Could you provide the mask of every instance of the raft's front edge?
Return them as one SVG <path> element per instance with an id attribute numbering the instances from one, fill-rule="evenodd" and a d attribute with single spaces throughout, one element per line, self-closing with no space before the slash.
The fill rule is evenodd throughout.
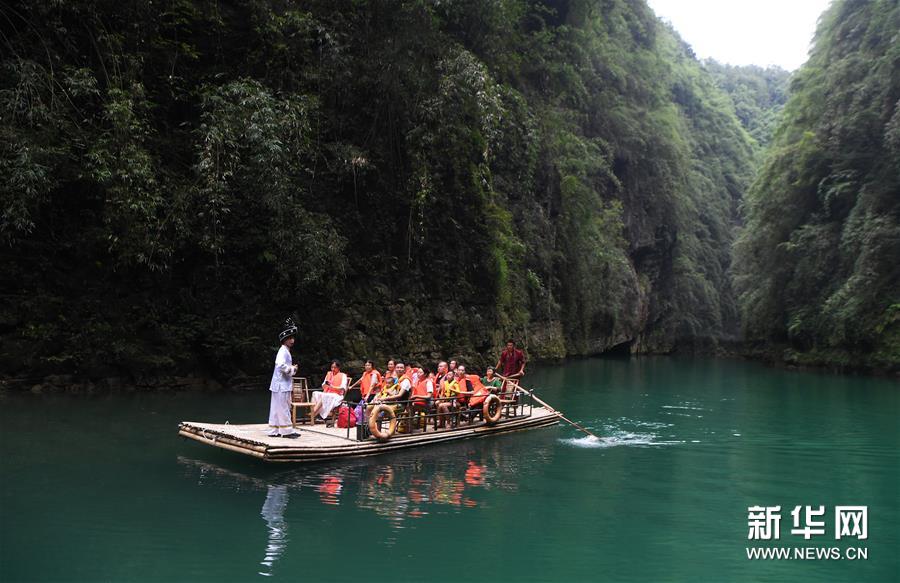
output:
<path id="1" fill-rule="evenodd" d="M 548 426 L 556 424 L 559 420 L 558 414 L 549 414 L 544 416 L 510 420 L 493 426 L 486 425 L 443 433 L 396 436 L 385 442 L 370 441 L 350 442 L 346 445 L 317 448 L 291 445 L 277 447 L 255 443 L 221 433 L 215 433 L 183 422 L 179 428 L 179 435 L 209 445 L 230 451 L 247 455 L 269 462 L 303 462 L 322 461 L 343 458 L 372 456 L 398 450 L 477 437 L 483 437 Z"/>

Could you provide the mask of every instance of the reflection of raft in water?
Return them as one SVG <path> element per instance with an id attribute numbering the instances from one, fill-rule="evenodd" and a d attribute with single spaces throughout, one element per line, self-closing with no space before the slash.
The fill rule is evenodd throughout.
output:
<path id="1" fill-rule="evenodd" d="M 554 425 L 562 418 L 559 412 L 546 407 L 532 406 L 530 395 L 525 394 L 520 402 L 507 408 L 497 421 L 487 420 L 461 421 L 446 428 L 438 428 L 415 417 L 412 408 L 398 414 L 397 431 L 385 439 L 377 439 L 369 434 L 366 426 L 350 428 L 326 427 L 319 425 L 301 428 L 301 438 L 289 439 L 268 436 L 269 425 L 241 425 L 181 422 L 178 434 L 205 444 L 253 456 L 271 462 L 303 462 L 327 460 L 336 458 L 368 456 L 436 443 L 445 443 L 466 438 L 479 437 Z"/>

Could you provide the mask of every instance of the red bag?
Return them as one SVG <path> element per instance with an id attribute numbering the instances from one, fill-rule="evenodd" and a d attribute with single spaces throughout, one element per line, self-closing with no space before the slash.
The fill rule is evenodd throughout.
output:
<path id="1" fill-rule="evenodd" d="M 337 427 L 342 428 L 351 428 L 356 426 L 357 420 L 355 413 L 350 407 L 345 404 L 340 406 L 337 422 Z"/>

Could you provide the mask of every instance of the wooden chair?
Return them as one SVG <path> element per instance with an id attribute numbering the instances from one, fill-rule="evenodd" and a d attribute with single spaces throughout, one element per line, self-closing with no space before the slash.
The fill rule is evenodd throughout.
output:
<path id="1" fill-rule="evenodd" d="M 518 402 L 517 394 L 517 390 L 519 386 L 519 381 L 515 379 L 505 379 L 500 390 L 500 402 L 504 409 L 505 415 L 508 418 L 516 415 Z"/>
<path id="2" fill-rule="evenodd" d="M 431 412 L 431 407 L 412 402 L 407 406 L 411 418 L 413 431 L 420 429 L 424 432 L 427 427 L 428 416 Z"/>
<path id="3" fill-rule="evenodd" d="M 311 399 L 311 394 L 308 388 L 307 378 L 302 377 L 296 377 L 293 379 L 291 399 L 292 423 L 295 427 L 297 423 L 297 408 L 305 408 L 309 409 L 309 422 L 314 424 L 313 411 L 313 403 Z"/>

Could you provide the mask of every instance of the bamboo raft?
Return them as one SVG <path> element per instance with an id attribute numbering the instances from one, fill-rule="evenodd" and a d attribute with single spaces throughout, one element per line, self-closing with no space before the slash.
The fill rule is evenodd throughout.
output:
<path id="1" fill-rule="evenodd" d="M 268 436 L 269 426 L 264 424 L 246 425 L 216 424 L 186 421 L 179 423 L 179 435 L 204 444 L 247 455 L 269 462 L 308 462 L 377 455 L 389 452 L 438 443 L 445 443 L 468 438 L 481 437 L 554 425 L 562 419 L 561 413 L 548 407 L 533 406 L 519 415 L 505 417 L 495 424 L 489 426 L 484 421 L 447 428 L 394 435 L 384 442 L 371 437 L 357 440 L 355 431 L 335 427 L 331 428 L 319 425 L 299 426 L 301 436 L 295 440 Z"/>

